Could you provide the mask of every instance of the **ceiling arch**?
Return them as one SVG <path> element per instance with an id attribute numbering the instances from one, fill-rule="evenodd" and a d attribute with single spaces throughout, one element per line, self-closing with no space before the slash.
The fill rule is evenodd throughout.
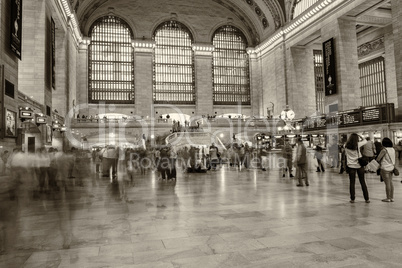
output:
<path id="1" fill-rule="evenodd" d="M 172 0 L 168 1 L 156 0 L 70 0 L 79 22 L 80 28 L 84 36 L 87 36 L 90 26 L 96 19 L 109 13 L 110 8 L 114 10 L 114 14 L 126 20 L 136 34 L 135 38 L 151 38 L 153 26 L 162 18 L 170 17 L 172 13 L 177 14 L 177 20 L 189 24 L 188 26 L 197 32 L 195 42 L 208 42 L 211 30 L 215 27 L 226 22 L 230 22 L 241 29 L 249 40 L 250 46 L 255 46 L 270 36 L 285 23 L 284 0 Z"/>

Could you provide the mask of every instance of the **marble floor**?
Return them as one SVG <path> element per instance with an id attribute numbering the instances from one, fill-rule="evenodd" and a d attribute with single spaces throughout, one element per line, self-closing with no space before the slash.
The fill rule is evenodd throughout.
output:
<path id="1" fill-rule="evenodd" d="M 323 173 L 317 173 L 310 167 L 310 187 L 296 187 L 296 180 L 283 176 L 278 169 L 263 171 L 255 169 L 240 171 L 224 167 L 219 170 L 201 174 L 179 174 L 177 183 L 158 181 L 153 171 L 143 175 L 137 174 L 134 186 L 127 189 L 128 202 L 120 201 L 118 187 L 106 178 L 99 177 L 89 195 L 82 200 L 81 204 L 74 207 L 69 219 L 61 217 L 51 199 L 31 200 L 19 211 L 18 217 L 7 227 L 8 236 L 12 236 L 13 244 L 0 257 L 0 267 L 309 267 L 402 267 L 402 190 L 401 177 L 394 177 L 395 203 L 380 202 L 385 196 L 384 185 L 375 174 L 366 174 L 371 203 L 365 204 L 359 183 L 356 184 L 356 204 L 349 203 L 349 181 L 346 174 L 340 175 L 336 169 L 329 168 Z M 68 220 L 73 234 L 70 249 L 63 249 L 63 222 Z"/>

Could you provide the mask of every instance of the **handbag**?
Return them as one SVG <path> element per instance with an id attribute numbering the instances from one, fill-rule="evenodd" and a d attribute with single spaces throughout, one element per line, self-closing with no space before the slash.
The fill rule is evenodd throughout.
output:
<path id="1" fill-rule="evenodd" d="M 370 161 L 367 166 L 367 170 L 370 172 L 374 172 L 373 173 L 377 171 L 380 167 L 380 164 L 374 159 Z"/>
<path id="2" fill-rule="evenodd" d="M 358 157 L 358 162 L 361 167 L 363 167 L 367 166 L 369 162 L 367 157 L 362 155 L 361 157 Z M 361 155 L 359 151 L 359 147 L 357 150 L 358 154 L 359 156 L 359 154 Z"/>
<path id="3" fill-rule="evenodd" d="M 361 157 L 360 158 L 359 156 L 358 161 L 361 167 L 363 167 L 367 166 L 369 162 L 368 163 L 368 158 L 364 156 Z"/>

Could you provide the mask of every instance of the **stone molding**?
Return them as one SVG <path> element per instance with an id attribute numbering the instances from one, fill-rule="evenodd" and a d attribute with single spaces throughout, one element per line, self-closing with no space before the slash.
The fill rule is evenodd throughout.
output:
<path id="1" fill-rule="evenodd" d="M 384 36 L 381 37 L 376 39 L 369 42 L 363 44 L 358 47 L 358 57 L 363 57 L 368 55 L 372 53 L 385 48 L 384 41 Z"/>

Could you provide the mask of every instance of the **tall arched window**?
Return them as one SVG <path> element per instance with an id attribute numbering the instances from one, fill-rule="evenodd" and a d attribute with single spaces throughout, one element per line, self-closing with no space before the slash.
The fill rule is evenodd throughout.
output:
<path id="1" fill-rule="evenodd" d="M 179 22 L 173 20 L 165 22 L 158 26 L 154 33 L 153 37 L 156 43 L 155 47 L 154 62 L 153 66 L 154 70 L 154 82 L 153 95 L 154 103 L 159 104 L 165 103 L 174 104 L 195 104 L 195 99 L 194 66 L 192 45 L 193 41 L 191 33 L 188 28 Z"/>
<path id="2" fill-rule="evenodd" d="M 88 49 L 89 61 L 89 90 L 88 99 L 89 103 L 97 103 L 101 102 L 108 103 L 134 103 L 134 64 L 133 49 L 132 44 L 133 34 L 128 24 L 119 18 L 112 16 L 106 16 L 95 21 L 90 30 L 89 35 L 91 42 Z"/>
<path id="3" fill-rule="evenodd" d="M 247 46 L 247 42 L 245 37 L 241 31 L 235 27 L 227 25 L 217 29 L 213 36 L 213 44 L 215 48 L 213 55 L 213 103 L 217 105 L 240 104 L 250 105 L 250 91 L 249 68 L 249 57 L 246 51 Z"/>

